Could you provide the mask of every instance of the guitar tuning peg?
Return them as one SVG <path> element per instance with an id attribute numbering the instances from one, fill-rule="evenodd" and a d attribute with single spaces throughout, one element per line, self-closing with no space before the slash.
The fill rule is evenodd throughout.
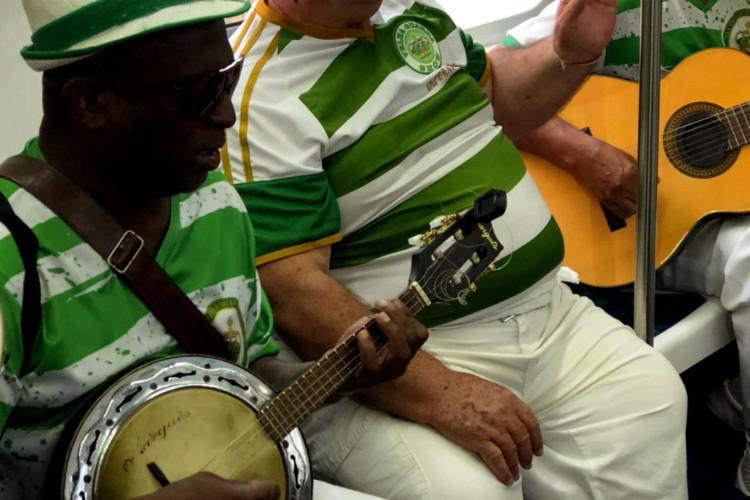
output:
<path id="1" fill-rule="evenodd" d="M 431 229 L 435 229 L 439 228 L 444 225 L 443 224 L 445 220 L 445 216 L 439 216 L 429 222 L 429 225 Z"/>
<path id="2" fill-rule="evenodd" d="M 451 283 L 457 286 L 458 285 L 464 280 L 465 275 L 459 270 L 460 271 L 455 272 L 451 278 Z"/>
<path id="3" fill-rule="evenodd" d="M 424 242 L 424 237 L 422 234 L 418 234 L 413 236 L 408 239 L 408 244 L 411 246 L 416 246 L 420 247 L 423 246 Z"/>
<path id="4" fill-rule="evenodd" d="M 496 267 L 494 263 L 491 263 L 486 269 L 479 274 L 479 277 L 482 277 L 487 275 L 496 270 Z"/>

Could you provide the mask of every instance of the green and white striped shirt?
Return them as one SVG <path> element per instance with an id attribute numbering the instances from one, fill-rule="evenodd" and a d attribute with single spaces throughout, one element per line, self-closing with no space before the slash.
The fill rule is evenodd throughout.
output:
<path id="1" fill-rule="evenodd" d="M 368 28 L 337 30 L 291 21 L 258 1 L 231 39 L 236 54 L 247 57 L 240 83 L 234 98 L 239 117 L 223 153 L 223 170 L 242 194 L 257 230 L 259 264 L 332 243 L 331 275 L 367 303 L 396 296 L 407 285 L 413 251 L 407 239 L 427 230 L 430 219 L 470 206 L 476 197 L 492 187 L 508 191 L 508 211 L 493 227 L 505 248 L 497 265 L 502 269 L 482 279 L 467 306 L 429 307 L 419 317 L 428 325 L 440 324 L 473 314 L 487 315 L 545 304 L 563 253 L 561 234 L 515 148 L 495 124 L 491 106 L 479 83 L 489 76 L 485 51 L 455 26 L 450 17 L 431 1 L 385 0 Z"/>
<path id="2" fill-rule="evenodd" d="M 0 179 L 0 190 L 8 198 L 16 214 L 35 232 L 40 244 L 37 265 L 41 285 L 43 326 L 31 352 L 24 352 L 20 329 L 24 269 L 14 242 L 7 229 L 0 223 L 0 298 L 5 336 L 5 357 L 0 372 L 0 499 L 40 498 L 48 463 L 64 427 L 79 408 L 90 403 L 96 389 L 128 369 L 150 359 L 181 353 L 181 349 L 139 299 L 114 274 L 106 262 L 65 223 L 29 193 L 6 179 Z M 237 362 L 246 366 L 256 358 L 278 352 L 270 333 L 272 324 L 270 308 L 254 269 L 253 231 L 241 199 L 218 171 L 212 173 L 196 192 L 175 196 L 172 200 L 170 225 L 158 253 L 157 261 L 228 341 Z M 31 140 L 23 154 L 42 159 L 36 140 Z M 22 357 L 28 359 L 28 372 L 19 374 Z"/>
<path id="3" fill-rule="evenodd" d="M 670 71 L 686 57 L 700 50 L 716 47 L 736 48 L 746 53 L 750 52 L 750 3 L 746 0 L 709 0 L 704 3 L 699 0 L 662 0 L 661 64 L 663 73 Z M 630 80 L 637 80 L 639 76 L 640 34 L 640 2 L 636 0 L 619 0 L 615 29 L 612 40 L 607 47 L 603 63 L 595 72 Z M 503 42 L 506 46 L 529 45 L 551 34 L 554 26 L 554 18 L 558 2 L 553 2 L 536 17 L 510 30 L 507 39 Z"/>

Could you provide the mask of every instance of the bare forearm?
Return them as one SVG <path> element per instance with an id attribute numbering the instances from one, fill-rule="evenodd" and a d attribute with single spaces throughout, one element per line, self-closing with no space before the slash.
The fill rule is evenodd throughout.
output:
<path id="1" fill-rule="evenodd" d="M 637 177 L 636 159 L 626 152 L 618 149 L 578 129 L 558 117 L 554 117 L 537 130 L 523 135 L 510 137 L 514 143 L 521 149 L 538 155 L 554 165 L 568 172 L 592 195 L 619 217 L 627 218 L 635 212 Z"/>
<path id="2" fill-rule="evenodd" d="M 528 48 L 510 50 L 502 47 L 497 47 L 489 52 L 492 69 L 492 90 L 491 95 L 496 122 L 503 126 L 509 136 L 523 136 L 544 124 L 572 95 L 582 82 L 589 70 L 589 66 L 569 66 L 563 71 L 560 61 L 552 47 L 552 39 L 548 38 Z"/>
<path id="3" fill-rule="evenodd" d="M 357 395 L 357 399 L 382 410 L 408 419 L 415 422 L 430 424 L 433 409 L 437 407 L 444 392 L 449 390 L 454 374 L 441 362 L 428 353 L 420 351 L 411 362 L 405 374 L 395 380 L 372 388 Z"/>
<path id="4" fill-rule="evenodd" d="M 581 168 L 593 147 L 592 143 L 593 139 L 582 131 L 560 118 L 555 116 L 538 128 L 530 132 L 522 134 L 507 132 L 510 138 L 518 148 L 539 156 L 577 177 L 579 176 Z"/>
<path id="5" fill-rule="evenodd" d="M 272 263 L 259 268 L 261 281 L 272 305 L 275 328 L 295 352 L 304 360 L 316 360 L 326 351 L 334 346 L 349 326 L 360 318 L 371 314 L 369 307 L 363 304 L 335 280 L 323 272 L 315 270 L 311 271 L 297 270 L 291 274 L 281 271 Z"/>
<path id="6" fill-rule="evenodd" d="M 305 272 L 298 269 L 291 275 L 286 275 L 270 264 L 260 268 L 261 280 L 272 303 L 276 328 L 297 354 L 308 360 L 316 359 L 335 344 L 347 327 L 360 318 L 371 313 L 369 307 L 362 303 L 335 280 L 323 272 Z M 419 422 L 427 422 L 431 409 L 439 398 L 451 371 L 427 353 L 420 351 L 410 363 L 406 373 L 394 381 L 380 384 L 359 394 L 359 398 L 380 409 Z"/>

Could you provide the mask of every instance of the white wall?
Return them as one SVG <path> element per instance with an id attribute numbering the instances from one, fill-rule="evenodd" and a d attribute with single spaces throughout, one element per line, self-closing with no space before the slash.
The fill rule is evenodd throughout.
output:
<path id="1" fill-rule="evenodd" d="M 438 0 L 439 4 L 450 14 L 457 26 L 472 35 L 475 41 L 486 46 L 496 45 L 505 38 L 507 30 L 517 25 L 524 20 L 536 14 L 552 0 Z"/>
<path id="2" fill-rule="evenodd" d="M 28 44 L 30 39 L 30 30 L 20 0 L 0 0 L 0 73 L 0 161 L 21 151 L 26 140 L 37 134 L 41 113 L 41 73 L 34 72 L 24 63 L 19 53 L 22 47 Z"/>

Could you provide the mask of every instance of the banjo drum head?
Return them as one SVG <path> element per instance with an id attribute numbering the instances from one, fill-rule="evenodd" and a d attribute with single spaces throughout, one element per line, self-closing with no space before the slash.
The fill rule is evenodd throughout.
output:
<path id="1" fill-rule="evenodd" d="M 68 453 L 63 479 L 63 498 L 81 500 L 97 498 L 120 499 L 151 493 L 162 487 L 158 475 L 172 483 L 203 470 L 234 480 L 269 479 L 280 485 L 283 499 L 310 499 L 312 488 L 311 471 L 305 443 L 300 431 L 296 428 L 277 445 L 270 439 L 256 417 L 256 412 L 273 398 L 274 393 L 254 375 L 235 364 L 215 358 L 196 356 L 179 356 L 159 360 L 142 366 L 122 378 L 99 398 L 80 424 Z"/>

